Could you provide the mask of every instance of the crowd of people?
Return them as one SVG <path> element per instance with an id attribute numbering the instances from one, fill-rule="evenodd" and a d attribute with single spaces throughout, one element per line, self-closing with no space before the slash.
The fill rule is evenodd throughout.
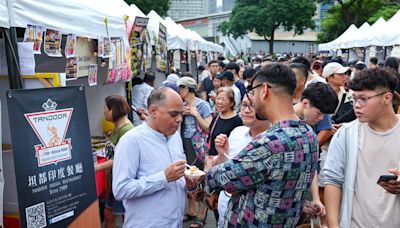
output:
<path id="1" fill-rule="evenodd" d="M 115 95 L 105 98 L 104 117 L 115 124 L 107 146 L 109 162 L 96 166 L 97 171 L 109 169 L 109 191 L 105 210 L 106 227 L 113 227 L 116 215 L 123 215 L 124 227 L 182 227 L 183 222 L 191 222 L 190 227 L 204 227 L 207 211 L 213 211 L 217 222 L 216 227 L 295 227 L 304 223 L 317 222 L 323 227 L 400 227 L 400 220 L 395 218 L 400 211 L 400 153 L 395 152 L 400 144 L 400 120 L 397 114 L 399 103 L 399 59 L 390 56 L 382 67 L 378 65 L 376 58 L 371 58 L 370 65 L 357 61 L 348 66 L 339 59 L 324 59 L 286 56 L 278 59 L 267 57 L 261 59 L 256 57 L 246 64 L 242 59 L 230 60 L 212 60 L 206 65 L 197 79 L 188 72 L 182 75 L 170 74 L 160 88 L 154 88 L 154 73 L 146 72 L 144 79 L 134 78 L 132 101 L 135 128 L 126 117 L 132 108 L 123 97 Z M 184 171 L 195 167 L 205 172 L 201 178 L 189 178 Z"/>

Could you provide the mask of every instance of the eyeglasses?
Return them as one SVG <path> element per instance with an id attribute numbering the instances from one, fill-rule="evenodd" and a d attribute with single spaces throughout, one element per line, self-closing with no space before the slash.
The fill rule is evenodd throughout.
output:
<path id="1" fill-rule="evenodd" d="M 253 103 L 251 101 L 250 104 L 242 103 L 241 106 L 241 110 L 245 111 L 246 109 L 247 107 L 251 113 L 254 109 Z"/>
<path id="2" fill-rule="evenodd" d="M 253 87 L 251 86 L 253 85 L 249 85 L 246 89 L 246 92 L 245 93 L 247 97 L 249 100 L 250 101 L 251 101 L 250 96 L 253 96 L 254 94 L 254 89 L 256 89 L 256 88 L 261 86 L 265 83 L 262 83 L 257 85 Z M 272 86 L 270 84 L 266 83 L 266 84 L 268 88 L 272 88 Z"/>
<path id="3" fill-rule="evenodd" d="M 368 97 L 362 97 L 358 98 L 353 96 L 352 98 L 353 100 L 353 104 L 360 103 L 358 104 L 362 106 L 366 105 L 367 101 L 371 99 L 372 98 L 377 97 L 383 95 L 389 91 L 384 91 L 386 92 L 382 92 Z"/>

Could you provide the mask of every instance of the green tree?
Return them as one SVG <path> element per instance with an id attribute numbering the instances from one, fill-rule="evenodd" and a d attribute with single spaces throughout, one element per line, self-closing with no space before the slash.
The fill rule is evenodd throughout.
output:
<path id="1" fill-rule="evenodd" d="M 130 4 L 135 4 L 138 8 L 142 10 L 142 12 L 146 14 L 146 15 L 152 10 L 156 11 L 160 16 L 167 16 L 167 12 L 170 6 L 170 0 L 124 0 L 127 4 L 132 5 Z"/>
<path id="2" fill-rule="evenodd" d="M 316 10 L 316 1 L 312 0 L 236 0 L 232 13 L 228 21 L 221 24 L 219 30 L 225 35 L 230 34 L 236 38 L 244 35 L 250 32 L 255 32 L 269 42 L 269 52 L 273 54 L 273 47 L 275 31 L 279 28 L 282 28 L 287 31 L 293 30 L 296 34 L 302 34 L 306 28 L 314 28 L 315 26 L 314 22 L 312 19 Z"/>
<path id="3" fill-rule="evenodd" d="M 399 3 L 395 1 L 385 0 L 336 0 L 337 4 L 329 9 L 327 13 L 321 23 L 321 31 L 318 35 L 318 42 L 323 43 L 331 41 L 335 39 L 339 36 L 352 24 L 356 25 L 357 27 L 361 26 L 364 22 L 368 21 L 369 23 L 373 23 L 381 17 L 388 19 L 395 14 L 400 7 Z M 327 0 L 319 1 L 323 3 L 330 2 L 334 2 Z"/>

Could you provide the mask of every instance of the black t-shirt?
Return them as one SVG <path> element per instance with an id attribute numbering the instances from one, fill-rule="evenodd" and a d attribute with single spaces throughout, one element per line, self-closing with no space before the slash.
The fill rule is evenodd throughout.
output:
<path id="1" fill-rule="evenodd" d="M 204 90 L 207 94 L 207 102 L 209 99 L 209 95 L 208 95 L 213 89 L 214 91 L 214 88 L 212 80 L 208 77 L 206 77 L 203 81 L 203 92 Z"/>
<path id="2" fill-rule="evenodd" d="M 211 155 L 218 155 L 218 153 L 215 148 L 215 139 L 220 133 L 225 134 L 229 137 L 230 134 L 233 129 L 239 126 L 243 125 L 241 118 L 237 115 L 229 119 L 223 119 L 219 117 L 216 123 L 213 131 L 211 137 L 209 134 L 209 140 L 211 140 L 210 148 L 208 154 Z M 211 130 L 217 117 L 214 117 L 211 123 L 209 129 L 211 134 Z"/>

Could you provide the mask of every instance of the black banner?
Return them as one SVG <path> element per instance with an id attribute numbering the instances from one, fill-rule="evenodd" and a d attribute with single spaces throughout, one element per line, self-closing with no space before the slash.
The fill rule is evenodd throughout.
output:
<path id="1" fill-rule="evenodd" d="M 18 197 L 21 227 L 66 227 L 77 219 L 79 215 L 97 200 L 96 188 L 86 102 L 84 87 L 75 87 L 55 88 L 28 90 L 13 90 L 7 91 L 7 100 L 12 141 Z"/>

